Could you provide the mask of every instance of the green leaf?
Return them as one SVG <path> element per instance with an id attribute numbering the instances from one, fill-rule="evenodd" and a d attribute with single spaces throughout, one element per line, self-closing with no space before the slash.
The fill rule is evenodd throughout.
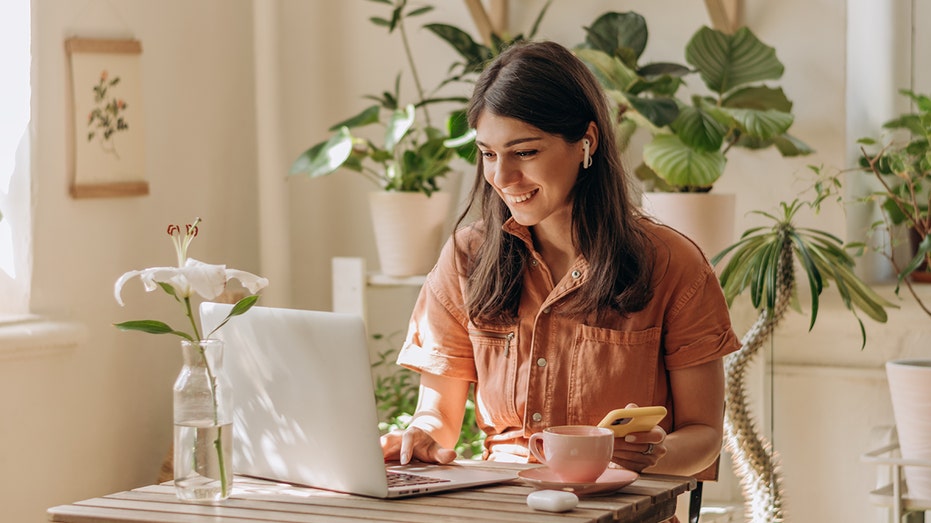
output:
<path id="1" fill-rule="evenodd" d="M 678 117 L 672 126 L 683 143 L 692 148 L 702 151 L 719 151 L 727 131 L 726 127 L 722 125 L 709 113 L 695 107 L 685 106 L 680 112 Z"/>
<path id="2" fill-rule="evenodd" d="M 586 32 L 585 42 L 592 48 L 600 50 L 612 56 L 628 55 L 631 59 L 626 65 L 633 67 L 645 49 L 648 37 L 648 32 L 646 22 L 640 14 L 633 12 L 620 13 L 616 12 L 609 12 L 602 15 L 594 21 L 591 27 L 584 28 Z"/>
<path id="3" fill-rule="evenodd" d="M 385 137 L 385 149 L 389 151 L 393 150 L 398 143 L 400 142 L 415 123 L 415 110 L 413 104 L 409 104 L 402 110 L 400 109 L 394 112 L 389 120 L 386 130 Z"/>
<path id="4" fill-rule="evenodd" d="M 425 6 L 413 10 L 407 13 L 407 17 L 412 17 L 421 15 L 431 11 L 434 9 L 432 6 Z"/>
<path id="5" fill-rule="evenodd" d="M 710 187 L 723 173 L 726 162 L 724 155 L 718 151 L 698 151 L 687 146 L 675 135 L 659 135 L 643 147 L 643 158 L 645 163 L 659 176 L 672 185 L 679 187 Z"/>
<path id="6" fill-rule="evenodd" d="M 772 142 L 783 157 L 792 157 L 806 155 L 813 153 L 813 149 L 805 143 L 787 133 L 771 137 Z"/>
<path id="7" fill-rule="evenodd" d="M 917 248 L 914 256 L 898 275 L 898 284 L 901 284 L 905 278 L 918 269 L 925 261 L 931 251 L 931 234 L 924 237 L 920 242 Z"/>
<path id="8" fill-rule="evenodd" d="M 551 4 L 553 0 L 547 0 L 547 1 L 535 19 L 528 36 L 531 39 L 533 39 L 538 31 L 540 25 L 544 16 Z"/>
<path id="9" fill-rule="evenodd" d="M 326 175 L 335 171 L 346 162 L 352 152 L 353 139 L 348 128 L 344 127 L 327 141 L 313 146 L 296 159 L 290 170 L 290 175 L 305 174 L 311 177 L 316 177 Z"/>
<path id="10" fill-rule="evenodd" d="M 755 86 L 738 89 L 726 96 L 722 102 L 721 106 L 733 108 L 752 109 L 763 111 L 768 110 L 774 110 L 787 113 L 791 112 L 793 103 L 786 96 L 781 88 L 772 88 L 765 86 Z"/>
<path id="11" fill-rule="evenodd" d="M 721 95 L 748 83 L 780 78 L 784 71 L 783 65 L 776 57 L 774 48 L 764 44 L 745 26 L 732 35 L 704 27 L 694 34 L 686 47 L 686 61 L 697 68 L 703 80 L 710 90 Z"/>
<path id="12" fill-rule="evenodd" d="M 190 341 L 194 341 L 193 337 L 186 333 L 175 330 L 163 322 L 152 320 L 135 320 L 114 324 L 119 329 L 125 331 L 138 331 L 153 334 L 174 334 Z"/>
<path id="13" fill-rule="evenodd" d="M 344 127 L 350 128 L 350 129 L 376 123 L 379 121 L 379 115 L 380 107 L 376 105 L 368 107 L 361 112 L 332 126 L 328 130 L 331 132 L 335 132 Z"/>
<path id="14" fill-rule="evenodd" d="M 466 72 L 479 72 L 483 69 L 485 64 L 492 58 L 492 53 L 490 49 L 485 46 L 475 42 L 469 34 L 458 28 L 450 25 L 433 23 L 423 26 L 452 47 L 465 61 L 464 65 Z"/>
<path id="15" fill-rule="evenodd" d="M 642 98 L 635 96 L 628 96 L 627 98 L 632 108 L 642 115 L 654 125 L 658 127 L 662 127 L 670 124 L 678 118 L 680 113 L 678 105 L 675 100 L 668 98 Z"/>
<path id="16" fill-rule="evenodd" d="M 744 133 L 752 137 L 766 140 L 776 136 L 782 135 L 791 126 L 794 118 L 792 114 L 771 110 L 762 111 L 750 109 L 738 109 L 722 107 L 720 110 L 732 116 Z"/>
<path id="17" fill-rule="evenodd" d="M 180 298 L 177 295 L 175 288 L 171 285 L 169 283 L 157 281 L 156 284 L 167 294 L 173 297 L 175 300 L 180 302 Z"/>
<path id="18" fill-rule="evenodd" d="M 576 49 L 575 54 L 583 61 L 597 78 L 603 87 L 608 90 L 627 91 L 639 78 L 635 71 L 617 58 L 597 49 Z"/>
<path id="19" fill-rule="evenodd" d="M 209 338 L 218 330 L 223 326 L 233 317 L 238 316 L 243 314 L 253 307 L 259 298 L 259 295 L 250 295 L 241 299 L 233 306 L 231 310 L 221 323 L 216 326 L 205 338 Z"/>

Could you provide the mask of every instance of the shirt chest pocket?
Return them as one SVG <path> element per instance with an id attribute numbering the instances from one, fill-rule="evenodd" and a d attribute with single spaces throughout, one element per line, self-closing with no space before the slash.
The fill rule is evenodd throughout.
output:
<path id="1" fill-rule="evenodd" d="M 470 328 L 469 335 L 472 344 L 477 375 L 476 401 L 479 415 L 485 423 L 493 426 L 498 430 L 520 425 L 516 410 L 515 388 L 517 368 L 517 327 L 491 330 L 482 328 Z"/>
<path id="2" fill-rule="evenodd" d="M 568 397 L 568 422 L 575 424 L 596 424 L 610 410 L 624 407 L 629 403 L 635 403 L 641 406 L 654 405 L 656 400 L 655 387 L 661 367 L 661 328 L 657 327 L 639 331 L 622 331 L 579 325 L 572 349 Z"/>

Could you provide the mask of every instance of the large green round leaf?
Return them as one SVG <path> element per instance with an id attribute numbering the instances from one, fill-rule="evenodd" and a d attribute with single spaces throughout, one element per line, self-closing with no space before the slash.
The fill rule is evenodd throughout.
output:
<path id="1" fill-rule="evenodd" d="M 642 98 L 635 96 L 629 96 L 628 101 L 633 108 L 657 127 L 662 127 L 671 123 L 676 120 L 679 115 L 679 108 L 675 100 L 668 98 Z"/>
<path id="2" fill-rule="evenodd" d="M 753 86 L 739 89 L 729 94 L 723 101 L 721 105 L 725 107 L 764 110 L 771 109 L 789 113 L 792 108 L 792 103 L 786 96 L 781 88 L 772 88 L 764 86 Z"/>
<path id="3" fill-rule="evenodd" d="M 639 78 L 635 71 L 624 64 L 621 60 L 602 51 L 594 49 L 585 49 L 581 48 L 574 51 L 577 56 L 586 64 L 605 89 L 610 90 L 627 91 L 633 83 L 637 82 Z"/>
<path id="4" fill-rule="evenodd" d="M 698 69 L 703 80 L 709 89 L 721 95 L 748 83 L 780 78 L 784 70 L 783 64 L 776 57 L 774 48 L 764 44 L 746 27 L 739 29 L 733 36 L 703 26 L 692 38 L 686 46 L 686 61 Z"/>
<path id="5" fill-rule="evenodd" d="M 590 28 L 586 28 L 586 43 L 594 49 L 598 49 L 612 56 L 628 56 L 633 59 L 627 65 L 634 66 L 646 47 L 648 32 L 646 22 L 640 14 L 633 12 L 620 13 L 616 12 L 608 12 L 597 18 Z"/>
<path id="6" fill-rule="evenodd" d="M 727 131 L 726 127 L 720 123 L 709 113 L 691 106 L 685 106 L 681 110 L 673 126 L 683 143 L 693 148 L 703 151 L 716 151 L 720 149 Z"/>
<path id="7" fill-rule="evenodd" d="M 643 160 L 656 174 L 674 186 L 686 188 L 709 187 L 722 175 L 726 162 L 724 155 L 719 151 L 701 151 L 688 147 L 676 135 L 659 135 L 643 148 Z"/>
<path id="8" fill-rule="evenodd" d="M 792 124 L 794 118 L 792 114 L 773 110 L 760 111 L 751 109 L 743 109 L 721 108 L 721 110 L 732 116 L 744 132 L 752 137 L 766 140 L 767 139 L 784 134 Z"/>

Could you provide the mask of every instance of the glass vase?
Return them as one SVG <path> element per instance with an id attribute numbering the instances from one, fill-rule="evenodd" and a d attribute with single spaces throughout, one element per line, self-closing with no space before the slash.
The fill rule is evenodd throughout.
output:
<path id="1" fill-rule="evenodd" d="M 216 501 L 228 498 L 232 487 L 232 391 L 223 368 L 224 343 L 220 340 L 208 339 L 195 342 L 185 340 L 181 341 L 183 356 L 183 366 L 175 382 L 173 390 L 174 440 L 174 483 L 178 499 L 194 501 Z"/>

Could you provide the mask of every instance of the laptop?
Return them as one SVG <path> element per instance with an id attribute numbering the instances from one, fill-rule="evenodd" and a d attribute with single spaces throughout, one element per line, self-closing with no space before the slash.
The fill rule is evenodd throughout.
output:
<path id="1" fill-rule="evenodd" d="M 414 463 L 406 465 L 385 463 L 379 441 L 378 418 L 365 328 L 361 317 L 349 314 L 255 306 L 243 315 L 234 317 L 211 337 L 225 341 L 224 366 L 233 388 L 234 410 L 233 470 L 237 474 L 335 491 L 380 498 L 404 497 L 446 490 L 496 483 L 517 478 L 514 472 L 482 470 L 455 464 L 445 465 Z M 233 305 L 205 302 L 200 307 L 203 332 L 208 333 L 226 317 Z"/>

